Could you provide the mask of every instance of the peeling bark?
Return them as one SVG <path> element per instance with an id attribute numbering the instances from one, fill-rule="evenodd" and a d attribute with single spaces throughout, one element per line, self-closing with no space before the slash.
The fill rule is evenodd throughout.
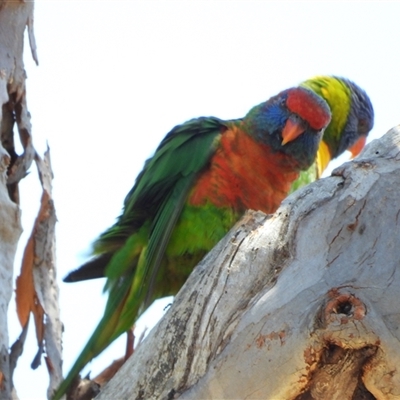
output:
<path id="1" fill-rule="evenodd" d="M 49 398 L 62 379 L 61 342 L 61 325 L 58 306 L 58 290 L 55 271 L 55 230 L 56 216 L 51 192 L 52 176 L 49 150 L 42 159 L 36 152 L 32 140 L 32 128 L 27 104 L 25 80 L 26 76 L 23 60 L 24 33 L 27 29 L 33 59 L 38 64 L 33 25 L 34 2 L 0 0 L 0 126 L 1 130 L 0 161 L 0 294 L 0 399 L 16 398 L 16 392 L 13 387 L 12 376 L 19 357 L 22 353 L 28 329 L 29 314 L 34 313 L 38 351 L 32 366 L 37 368 L 44 353 L 50 380 L 48 394 Z M 13 264 L 17 243 L 21 233 L 18 184 L 26 175 L 33 161 L 35 161 L 43 191 L 40 211 L 25 251 L 24 263 L 17 286 L 16 299 L 19 319 L 23 328 L 20 336 L 12 346 L 9 355 L 9 345 L 7 321 L 7 311 L 13 287 Z M 15 147 L 14 128 L 17 127 L 20 141 L 23 148 L 23 154 L 17 154 Z"/>
<path id="2" fill-rule="evenodd" d="M 51 167 L 49 148 L 42 159 L 36 156 L 35 160 L 43 190 L 40 209 L 31 237 L 34 243 L 33 250 L 32 279 L 37 302 L 43 308 L 45 317 L 39 322 L 42 326 L 40 327 L 41 337 L 37 333 L 38 345 L 38 353 L 31 368 L 37 368 L 40 364 L 41 357 L 45 354 L 45 361 L 48 371 L 50 380 L 47 394 L 50 399 L 63 378 L 62 371 L 62 324 L 60 319 L 59 298 L 59 292 L 56 277 L 55 232 L 56 218 L 54 203 L 52 196 L 52 185 L 53 173 Z"/>
<path id="3" fill-rule="evenodd" d="M 331 177 L 316 182 L 290 195 L 272 217 L 257 212 L 249 212 L 195 269 L 163 318 L 96 399 L 251 399 L 400 399 L 400 299 L 400 233 L 400 128 L 394 128 L 382 138 L 369 144 L 359 157 L 335 170 Z"/>
<path id="4" fill-rule="evenodd" d="M 10 200 L 6 185 L 6 180 L 7 168 L 10 158 L 2 146 L 0 144 L 0 246 L 0 337 L 0 399 L 10 399 L 12 386 L 11 381 L 11 376 L 9 354 L 8 320 L 7 312 L 12 293 L 13 283 L 13 269 L 14 259 L 18 241 L 22 231 L 19 208 L 15 203 Z"/>
<path id="5" fill-rule="evenodd" d="M 30 116 L 27 108 L 25 83 L 26 77 L 23 60 L 24 32 L 28 26 L 28 34 L 33 58 L 38 65 L 33 26 L 33 19 L 34 1 L 5 1 L 0 4 L 0 105 L 1 141 L 11 158 L 8 170 L 8 186 L 11 199 L 19 203 L 18 183 L 26 174 L 32 163 L 35 153 L 32 143 Z M 14 124 L 17 125 L 20 141 L 24 150 L 22 156 L 16 153 L 14 142 Z"/>

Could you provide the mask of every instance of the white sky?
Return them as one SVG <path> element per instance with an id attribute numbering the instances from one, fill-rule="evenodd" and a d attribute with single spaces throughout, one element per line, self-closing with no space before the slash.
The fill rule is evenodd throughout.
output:
<path id="1" fill-rule="evenodd" d="M 400 87 L 400 31 L 398 27 L 400 2 L 322 1 L 193 1 L 87 0 L 82 1 L 38 0 L 35 12 L 35 30 L 40 64 L 37 68 L 26 50 L 25 61 L 28 76 L 27 99 L 32 118 L 34 145 L 43 154 L 47 140 L 50 146 L 54 173 L 54 196 L 58 219 L 57 230 L 57 250 L 62 316 L 65 325 L 64 344 L 64 367 L 67 372 L 102 315 L 106 297 L 102 295 L 103 282 L 72 284 L 63 284 L 60 278 L 85 261 L 93 239 L 113 223 L 120 212 L 122 203 L 145 159 L 150 156 L 164 135 L 175 125 L 196 116 L 211 115 L 226 119 L 241 117 L 252 107 L 280 91 L 317 74 L 334 74 L 352 79 L 368 92 L 375 108 L 375 127 L 369 138 L 377 138 L 400 122 L 397 93 Z M 15 384 L 21 399 L 45 399 L 48 379 L 45 365 L 33 372 L 29 366 L 37 350 L 32 323 L 28 345 L 16 369 Z M 32 174 L 21 183 L 24 235 L 20 241 L 19 258 L 31 229 L 40 199 L 40 187 L 34 167 Z M 124 339 L 90 364 L 89 369 L 96 373 L 123 353 Z M 15 302 L 10 305 L 10 344 L 21 332 L 15 316 Z M 16 261 L 16 275 L 20 271 Z"/>

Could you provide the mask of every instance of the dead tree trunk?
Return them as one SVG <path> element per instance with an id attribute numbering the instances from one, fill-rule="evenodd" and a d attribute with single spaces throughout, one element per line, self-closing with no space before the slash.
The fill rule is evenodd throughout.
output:
<path id="1" fill-rule="evenodd" d="M 37 355 L 32 363 L 32 368 L 38 367 L 44 354 L 50 380 L 48 394 L 49 398 L 62 379 L 61 363 L 61 325 L 58 306 L 58 291 L 55 272 L 55 238 L 54 229 L 56 220 L 51 191 L 52 175 L 49 150 L 43 159 L 35 152 L 32 139 L 32 129 L 27 105 L 25 81 L 26 77 L 23 59 L 24 33 L 27 28 L 33 60 L 38 63 L 33 27 L 33 16 L 34 2 L 0 0 L 0 124 L 1 132 L 0 155 L 0 337 L 0 399 L 16 398 L 12 377 L 19 357 L 22 353 L 31 312 L 34 317 L 38 347 Z M 40 184 L 43 189 L 39 214 L 33 226 L 32 234 L 25 249 L 21 273 L 17 280 L 16 289 L 17 312 L 22 328 L 22 333 L 10 349 L 8 336 L 7 313 L 9 303 L 14 285 L 13 274 L 13 265 L 16 248 L 21 232 L 18 184 L 25 176 L 34 160 L 38 170 Z M 24 152 L 19 156 L 15 149 L 15 131 L 16 126 Z M 33 396 L 40 395 L 33 392 Z"/>
<path id="2" fill-rule="evenodd" d="M 400 399 L 400 263 L 400 128 L 395 128 L 379 140 L 373 141 L 357 159 L 335 170 L 331 177 L 316 182 L 296 192 L 285 200 L 273 217 L 250 211 L 196 268 L 162 320 L 100 394 L 98 399 L 257 399 Z"/>

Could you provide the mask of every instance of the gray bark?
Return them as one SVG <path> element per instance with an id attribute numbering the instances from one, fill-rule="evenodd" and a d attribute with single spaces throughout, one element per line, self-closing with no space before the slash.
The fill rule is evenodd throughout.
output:
<path id="1" fill-rule="evenodd" d="M 7 186 L 9 168 L 15 165 L 17 174 L 21 175 L 22 168 L 17 168 L 17 164 L 24 164 L 28 166 L 30 156 L 26 158 L 26 163 L 17 162 L 18 158 L 14 146 L 13 127 L 17 119 L 21 135 L 25 135 L 25 147 L 30 149 L 29 131 L 30 125 L 29 115 L 26 108 L 25 97 L 25 72 L 22 59 L 23 45 L 23 36 L 27 22 L 33 14 L 33 3 L 25 5 L 20 3 L 10 3 L 6 1 L 0 1 L 0 119 L 1 135 L 0 152 L 1 162 L 0 203 L 1 218 L 0 241 L 0 275 L 1 279 L 0 294 L 0 399 L 10 399 L 12 387 L 12 368 L 10 368 L 9 345 L 7 315 L 8 305 L 11 298 L 13 283 L 13 267 L 16 248 L 22 229 L 20 221 L 20 214 L 19 207 L 10 199 L 9 192 L 13 201 L 18 202 L 18 185 Z M 31 155 L 31 150 L 26 153 Z"/>
<path id="2" fill-rule="evenodd" d="M 14 259 L 17 248 L 17 244 L 22 231 L 19 207 L 9 199 L 6 183 L 7 178 L 6 175 L 10 158 L 4 148 L 0 145 L 0 244 L 0 341 L 0 399 L 10 399 L 12 387 L 11 380 L 12 371 L 10 367 L 9 350 L 8 323 L 8 306 L 11 298 L 13 285 L 13 271 Z"/>
<path id="3" fill-rule="evenodd" d="M 11 158 L 8 173 L 8 187 L 12 200 L 18 203 L 18 183 L 26 174 L 32 163 L 35 153 L 32 143 L 30 116 L 28 111 L 26 99 L 26 74 L 23 59 L 24 33 L 27 28 L 32 55 L 38 65 L 35 39 L 33 29 L 33 18 L 34 2 L 13 1 L 3 0 L 0 4 L 0 105 L 1 141 Z M 14 124 L 17 124 L 20 141 L 25 152 L 21 155 L 16 154 L 14 143 Z"/>
<path id="4" fill-rule="evenodd" d="M 55 272 L 55 235 L 54 230 L 56 219 L 54 206 L 51 193 L 52 175 L 49 151 L 42 160 L 33 147 L 32 130 L 27 103 L 25 82 L 26 78 L 23 59 L 24 33 L 27 28 L 30 47 L 34 61 L 38 64 L 33 26 L 33 18 L 34 2 L 0 0 L 0 127 L 1 132 L 0 155 L 0 334 L 0 399 L 16 398 L 16 392 L 13 387 L 12 376 L 19 357 L 22 353 L 28 329 L 29 313 L 34 315 L 36 333 L 38 344 L 38 353 L 32 364 L 33 369 L 39 366 L 44 353 L 50 380 L 48 392 L 49 398 L 62 379 L 61 338 L 61 325 L 58 306 L 58 289 Z M 21 232 L 18 184 L 26 175 L 34 160 L 36 164 L 43 192 L 39 214 L 34 225 L 31 237 L 25 249 L 23 264 L 16 289 L 17 313 L 22 326 L 22 333 L 10 350 L 8 334 L 7 311 L 13 288 L 13 265 L 16 248 Z M 23 154 L 16 154 L 14 128 L 18 129 L 19 139 L 23 148 Z"/>
<path id="5" fill-rule="evenodd" d="M 272 217 L 256 212 L 249 212 L 196 268 L 163 318 L 96 399 L 268 399 L 400 399 L 400 299 L 400 128 L 395 128 L 380 139 L 370 143 L 359 157 L 335 170 L 331 177 L 316 182 L 290 195 Z"/>

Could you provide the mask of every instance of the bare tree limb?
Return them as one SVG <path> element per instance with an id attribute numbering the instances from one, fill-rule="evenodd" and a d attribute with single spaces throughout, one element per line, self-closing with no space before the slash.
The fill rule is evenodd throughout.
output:
<path id="1" fill-rule="evenodd" d="M 4 1 L 0 8 L 0 104 L 2 108 L 1 123 L 1 138 L 2 144 L 9 154 L 11 158 L 9 169 L 9 185 L 10 197 L 18 203 L 18 188 L 17 184 L 26 174 L 31 165 L 35 155 L 35 151 L 32 144 L 30 117 L 26 102 L 26 88 L 25 84 L 26 76 L 23 60 L 24 32 L 27 26 L 33 57 L 37 63 L 36 45 L 33 30 L 33 18 L 34 2 L 12 1 Z M 13 130 L 15 123 L 17 124 L 21 143 L 25 152 L 20 156 L 15 151 Z"/>
<path id="2" fill-rule="evenodd" d="M 46 365 L 49 373 L 50 381 L 47 393 L 49 399 L 63 379 L 62 368 L 62 325 L 60 317 L 59 300 L 59 291 L 57 283 L 56 268 L 56 253 L 55 233 L 56 217 L 54 203 L 52 196 L 52 186 L 53 172 L 51 167 L 50 152 L 48 148 L 43 159 L 36 157 L 36 162 L 43 191 L 41 204 L 45 212 L 45 217 L 37 227 L 35 245 L 36 263 L 33 273 L 35 285 L 36 293 L 40 294 L 40 300 L 45 311 L 44 335 L 45 353 Z"/>
<path id="3" fill-rule="evenodd" d="M 56 217 L 52 194 L 52 174 L 49 150 L 41 160 L 32 143 L 32 128 L 27 105 L 25 80 L 26 76 L 23 60 L 24 34 L 26 27 L 33 58 L 38 65 L 38 60 L 33 25 L 34 2 L 2 0 L 0 4 L 0 121 L 1 133 L 0 156 L 0 213 L 1 217 L 0 242 L 0 273 L 1 277 L 0 294 L 0 352 L 0 399 L 11 399 L 12 375 L 17 363 L 18 358 L 22 353 L 31 312 L 34 317 L 38 347 L 38 352 L 32 364 L 33 369 L 40 365 L 43 353 L 47 353 L 45 359 L 50 378 L 48 396 L 49 398 L 62 379 L 61 340 L 61 324 L 58 305 L 58 287 L 56 282 L 55 261 L 55 229 Z M 31 236 L 25 249 L 22 269 L 17 281 L 16 297 L 18 316 L 23 328 L 22 333 L 12 347 L 9 358 L 8 346 L 7 310 L 13 287 L 13 261 L 16 247 L 21 231 L 18 203 L 19 199 L 18 183 L 26 176 L 33 160 L 35 160 L 43 190 L 40 209 Z M 14 139 L 14 127 L 18 127 L 19 139 L 24 150 L 22 156 L 16 153 Z M 7 183 L 8 193 L 4 192 Z M 16 397 L 15 390 L 12 395 Z"/>
<path id="4" fill-rule="evenodd" d="M 7 399 L 11 398 L 12 381 L 10 368 L 9 351 L 8 322 L 8 317 L 7 312 L 12 293 L 13 281 L 13 269 L 14 259 L 18 241 L 22 231 L 19 208 L 15 203 L 10 200 L 6 184 L 6 180 L 7 168 L 10 158 L 4 148 L 0 144 L 0 249 L 0 276 L 1 280 L 0 291 L 0 325 L 1 329 L 0 340 L 0 400 Z"/>

